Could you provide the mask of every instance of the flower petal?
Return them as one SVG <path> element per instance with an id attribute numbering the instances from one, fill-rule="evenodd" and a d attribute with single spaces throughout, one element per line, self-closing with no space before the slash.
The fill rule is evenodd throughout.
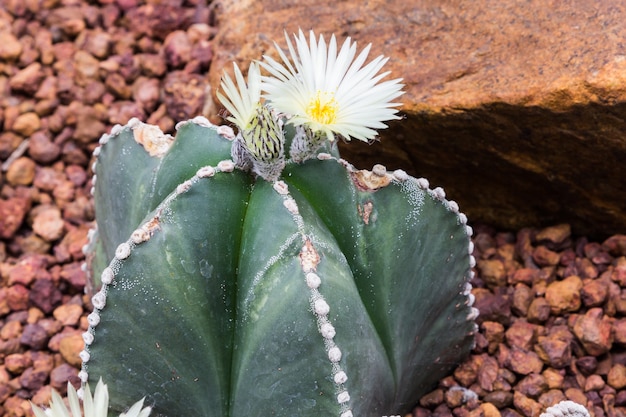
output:
<path id="1" fill-rule="evenodd" d="M 151 407 L 142 408 L 145 398 L 138 401 L 130 407 L 130 409 L 124 413 L 121 413 L 119 417 L 141 417 L 148 416 L 151 411 Z"/>
<path id="2" fill-rule="evenodd" d="M 75 389 L 72 384 L 68 381 L 67 387 L 68 399 L 69 404 L 72 415 L 72 417 L 82 417 L 81 409 L 78 396 Z"/>
<path id="3" fill-rule="evenodd" d="M 271 75 L 262 77 L 262 88 L 265 97 L 280 113 L 291 115 L 289 122 L 297 126 L 304 125 L 314 134 L 319 133 L 326 136 L 332 142 L 337 134 L 347 139 L 354 138 L 366 141 L 373 139 L 376 135 L 375 129 L 386 128 L 385 121 L 398 119 L 396 106 L 399 104 L 391 101 L 403 94 L 401 79 L 382 81 L 390 72 L 378 73 L 389 59 L 381 55 L 366 64 L 372 44 L 366 46 L 357 56 L 357 44 L 346 38 L 338 52 L 336 36 L 332 36 L 327 44 L 322 35 L 317 38 L 312 30 L 307 40 L 301 29 L 298 34 L 293 36 L 295 43 L 286 35 L 289 57 L 277 46 L 282 63 L 266 56 L 261 64 Z"/>
<path id="4" fill-rule="evenodd" d="M 107 386 L 103 382 L 101 377 L 96 387 L 93 399 L 93 417 L 107 417 L 108 411 L 108 407 L 109 399 L 108 390 Z"/>

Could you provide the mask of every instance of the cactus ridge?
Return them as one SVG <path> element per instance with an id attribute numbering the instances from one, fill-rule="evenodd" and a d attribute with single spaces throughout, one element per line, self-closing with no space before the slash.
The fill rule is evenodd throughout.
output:
<path id="1" fill-rule="evenodd" d="M 303 244 L 299 257 L 301 269 L 304 276 L 304 280 L 310 292 L 310 307 L 316 319 L 318 330 L 322 336 L 324 344 L 329 360 L 332 365 L 332 378 L 336 386 L 335 391 L 340 408 L 340 417 L 353 417 L 352 411 L 349 406 L 350 396 L 345 384 L 348 378 L 340 363 L 342 355 L 341 350 L 334 341 L 336 331 L 329 318 L 330 307 L 319 289 L 322 283 L 322 278 L 316 273 L 317 267 L 321 260 L 310 237 L 306 233 L 303 219 L 300 215 L 298 206 L 296 201 L 289 193 L 288 185 L 283 181 L 274 182 L 273 187 L 276 192 L 283 197 L 283 204 L 292 216 L 302 240 Z"/>
<path id="2" fill-rule="evenodd" d="M 269 202 L 273 204 L 264 210 L 268 213 L 279 210 L 281 204 L 293 226 L 278 235 L 281 241 L 273 242 L 274 254 L 265 258 L 255 259 L 253 254 L 243 273 L 252 273 L 246 286 L 237 288 L 237 304 L 231 312 L 241 324 L 235 323 L 229 331 L 245 333 L 238 336 L 239 343 L 245 345 L 246 341 L 259 342 L 258 337 L 252 340 L 246 333 L 250 333 L 249 324 L 255 320 L 254 314 L 260 311 L 265 314 L 269 313 L 268 307 L 258 307 L 260 300 L 255 288 L 269 285 L 265 282 L 268 274 L 287 274 L 288 279 L 295 279 L 306 293 L 304 304 L 298 304 L 311 319 L 319 338 L 317 344 L 323 346 L 326 376 L 315 373 L 309 377 L 315 380 L 316 390 L 330 392 L 325 384 L 329 383 L 332 388 L 334 406 L 320 396 L 318 400 L 322 409 L 337 417 L 350 417 L 354 415 L 376 415 L 404 410 L 415 397 L 407 398 L 411 392 L 398 393 L 406 385 L 414 387 L 404 391 L 418 390 L 421 383 L 410 382 L 411 373 L 402 371 L 403 361 L 413 355 L 409 349 L 419 348 L 428 351 L 431 345 L 422 345 L 394 348 L 394 335 L 402 334 L 398 327 L 404 323 L 392 323 L 393 319 L 403 321 L 409 316 L 387 317 L 383 312 L 382 317 L 375 317 L 379 312 L 388 308 L 358 289 L 362 304 L 347 306 L 337 305 L 338 292 L 354 297 L 355 286 L 346 289 L 337 287 L 337 283 L 345 285 L 344 279 L 355 280 L 359 274 L 366 283 L 369 275 L 359 266 L 371 256 L 377 257 L 374 251 L 376 242 L 366 240 L 386 237 L 378 232 L 363 236 L 377 224 L 381 207 L 392 207 L 394 200 L 386 192 L 388 188 L 398 188 L 412 209 L 405 212 L 406 219 L 398 219 L 399 223 L 429 227 L 419 216 L 422 209 L 428 209 L 430 199 L 456 215 L 456 223 L 462 231 L 458 237 L 457 228 L 451 229 L 450 240 L 467 241 L 467 254 L 458 254 L 452 251 L 445 263 L 460 262 L 461 267 L 454 270 L 463 270 L 463 262 L 466 266 L 462 281 L 458 282 L 458 293 L 453 297 L 457 304 L 440 310 L 426 311 L 424 322 L 431 322 L 433 317 L 443 316 L 454 322 L 453 326 L 466 332 L 463 340 L 452 338 L 455 344 L 445 348 L 449 350 L 467 350 L 469 343 L 477 329 L 475 323 L 471 323 L 478 311 L 472 307 L 473 299 L 469 282 L 473 272 L 466 265 L 475 265 L 470 238 L 473 230 L 466 224 L 467 220 L 454 201 L 446 200 L 445 192 L 440 188 L 430 189 L 426 179 L 414 179 L 401 169 L 389 173 L 383 165 L 377 165 L 370 171 L 356 169 L 344 159 L 321 151 L 317 156 L 299 165 L 289 160 L 283 174 L 279 180 L 271 182 L 260 181 L 253 186 L 258 201 L 246 200 L 246 210 L 250 211 L 254 203 L 256 210 Z M 120 216 L 116 217 L 114 210 L 107 210 L 107 221 L 113 217 L 112 224 L 118 226 L 113 232 L 96 227 L 89 234 L 89 242 L 83 250 L 92 257 L 93 250 L 98 253 L 91 269 L 99 275 L 90 279 L 102 285 L 92 298 L 94 310 L 88 317 L 89 328 L 83 335 L 86 349 L 80 354 L 84 364 L 78 377 L 84 382 L 100 375 L 90 375 L 90 367 L 95 357 L 92 345 L 96 339 L 96 330 L 101 323 L 103 310 L 122 305 L 121 313 L 114 312 L 115 320 L 128 320 L 133 323 L 133 317 L 121 317 L 142 308 L 138 306 L 128 311 L 121 303 L 138 302 L 130 296 L 121 293 L 133 289 L 135 277 L 130 274 L 142 274 L 143 268 L 131 265 L 135 254 L 150 263 L 150 258 L 146 258 L 146 248 L 150 247 L 151 253 L 162 248 L 168 233 L 173 233 L 166 228 L 174 222 L 172 214 L 184 204 L 183 195 L 199 195 L 204 184 L 227 178 L 237 181 L 250 176 L 235 161 L 228 159 L 216 160 L 206 165 L 197 165 L 197 160 L 183 164 L 184 168 L 178 172 L 168 171 L 166 162 L 171 162 L 173 158 L 181 158 L 179 154 L 192 159 L 195 155 L 186 154 L 179 148 L 175 153 L 173 149 L 180 145 L 177 141 L 170 141 L 136 120 L 131 120 L 127 129 L 117 126 L 113 128 L 110 135 L 104 135 L 94 153 L 96 157 L 93 168 L 99 176 L 103 145 L 109 146 L 110 139 L 124 134 L 127 139 L 129 129 L 137 142 L 145 148 L 151 148 L 151 134 L 157 144 L 155 153 L 137 162 L 146 166 L 144 176 L 130 192 L 123 190 L 131 198 L 140 200 L 145 195 L 149 201 L 139 201 L 140 210 L 130 205 L 120 208 L 130 219 Z M 224 340 L 222 351 L 208 351 L 216 354 L 216 358 L 207 358 L 209 368 L 220 361 L 230 363 L 233 367 L 207 383 L 203 374 L 204 387 L 202 392 L 215 391 L 212 395 L 218 398 L 212 407 L 227 410 L 222 415 L 240 415 L 258 412 L 254 409 L 236 409 L 237 398 L 233 392 L 242 398 L 253 392 L 253 387 L 242 386 L 247 370 L 242 368 L 257 360 L 259 345 L 252 345 L 249 349 L 237 348 L 232 340 Z M 338 183 L 354 184 L 346 201 L 334 198 L 328 201 L 328 206 L 310 206 L 308 193 L 319 194 L 324 184 L 331 185 L 326 178 L 336 178 L 332 175 L 338 175 Z M 223 150 L 227 149 L 237 137 L 229 126 L 215 126 L 202 117 L 177 124 L 178 131 L 189 123 L 206 129 L 202 135 L 220 135 L 217 141 L 218 155 L 225 156 Z M 412 362 L 407 364 L 409 370 L 424 364 L 425 375 L 432 369 L 438 372 L 440 364 L 451 364 L 458 354 L 446 352 L 431 363 Z M 114 356 L 106 352 L 110 345 L 98 345 L 98 362 L 95 369 L 106 374 Z M 177 413 L 195 411 L 197 415 L 220 415 L 192 404 L 181 410 Z M 404 296 L 403 289 L 395 288 L 391 285 L 391 290 L 381 288 L 382 298 Z M 108 152 L 108 161 L 125 153 L 123 140 Z M 334 222 L 335 215 L 355 222 L 356 228 L 348 229 Z M 261 220 L 254 220 L 253 216 L 244 215 L 246 219 L 245 230 L 256 230 Z M 148 391 L 149 400 L 154 402 L 158 410 L 159 404 L 172 400 Z M 357 325 L 363 327 L 362 335 L 347 327 L 354 316 L 363 321 Z M 110 317 L 103 333 L 98 333 L 98 339 L 104 341 L 117 328 L 112 329 Z M 360 345 L 345 347 L 346 341 L 357 336 L 369 342 Z M 369 392 L 360 385 L 371 377 L 377 389 Z M 117 299 L 107 307 L 109 293 L 114 287 Z M 453 310 L 462 310 L 468 312 L 463 319 L 452 315 Z M 150 281 L 145 279 L 136 285 L 145 286 L 148 292 L 152 287 Z M 115 248 L 103 246 L 102 241 L 120 242 Z M 392 231 L 400 242 L 404 237 L 400 228 Z M 118 378 L 124 378 L 125 369 L 111 371 Z M 367 365 L 356 359 L 362 354 L 369 355 Z M 102 171 L 108 184 L 114 181 L 107 177 L 119 174 Z M 155 375 L 148 365 L 142 363 L 135 366 L 139 370 L 147 369 Z M 193 127 L 185 130 L 187 140 L 197 129 Z M 254 384 L 259 384 L 264 374 L 254 374 Z M 416 256 L 421 257 L 421 241 L 417 241 Z M 100 181 L 98 186 L 91 190 L 95 197 L 99 197 Z M 146 136 L 144 143 L 137 141 L 138 133 Z M 179 378 L 172 376 L 172 382 L 163 382 L 162 389 Z M 266 287 L 261 290 L 273 296 L 272 289 Z M 253 235 L 247 239 L 258 243 L 258 236 Z M 285 381 L 297 381 L 299 376 L 291 376 Z M 97 263 L 107 259 L 111 260 L 105 266 Z M 224 387 L 222 377 L 232 381 Z M 380 191 L 380 198 L 367 197 Z M 281 408 L 270 408 L 268 413 L 275 413 Z M 404 292 L 410 294 L 421 287 L 416 287 Z M 395 391 L 396 398 L 384 399 Z M 275 407 L 281 407 L 281 400 L 277 398 Z M 188 396 L 193 399 L 199 387 Z M 378 407 L 370 412 L 363 412 L 373 406 Z M 231 185 L 248 184 L 242 180 Z M 168 365 L 169 369 L 177 369 L 176 364 Z M 439 322 L 449 332 L 449 325 Z M 179 215 L 175 221 L 186 221 Z M 290 267 L 290 262 L 297 265 L 295 270 Z M 154 295 L 152 299 L 167 302 Z M 285 333 L 296 333 L 290 329 L 285 329 Z M 316 359 L 311 362 L 320 365 L 320 360 Z M 276 306 L 278 311 L 284 311 L 282 306 Z M 271 195 L 278 196 L 278 200 L 272 200 Z M 276 343 L 273 339 L 267 338 L 267 342 Z M 135 347 L 130 350 L 140 350 L 144 347 Z M 301 312 L 293 312 L 301 319 Z M 310 401 L 304 397 L 296 401 Z M 143 345 L 131 345 L 149 347 L 149 342 Z M 411 326 L 421 326 L 419 321 Z M 284 228 L 279 221 L 277 228 Z M 181 298 L 174 298 L 171 305 Z M 239 259 L 239 275 L 242 267 Z M 220 140 L 228 145 L 222 147 Z M 196 358 L 200 358 L 197 354 L 190 352 Z M 255 231 L 262 236 L 264 231 Z M 162 350 L 156 341 L 157 350 Z M 172 359 L 163 355 L 163 360 Z M 193 376 L 193 370 L 191 375 L 180 375 L 184 377 Z M 146 373 L 145 378 L 154 378 Z M 233 365 L 243 361 L 244 365 Z M 372 280 L 372 287 L 378 281 Z M 339 257 L 333 258 L 338 251 Z M 275 281 L 282 285 L 284 281 Z M 193 229 L 186 229 L 188 234 Z M 105 359 L 100 358 L 105 352 Z M 283 320 L 278 323 L 289 323 Z M 229 349 L 235 352 L 226 353 Z M 318 383 L 324 386 L 317 388 Z M 142 184 L 150 184 L 147 188 Z M 123 279 L 117 279 L 125 274 Z M 203 344 L 205 339 L 199 339 Z M 162 252 L 162 256 L 169 256 Z"/>
<path id="3" fill-rule="evenodd" d="M 88 372 L 88 365 L 90 357 L 90 346 L 95 339 L 95 331 L 100 321 L 100 314 L 106 305 L 108 287 L 115 284 L 115 275 L 120 269 L 124 260 L 128 258 L 136 246 L 148 241 L 153 235 L 159 231 L 159 219 L 177 197 L 189 191 L 193 185 L 202 179 L 209 178 L 220 172 L 228 173 L 233 171 L 234 163 L 229 160 L 223 160 L 218 163 L 216 167 L 210 166 L 205 166 L 199 169 L 193 177 L 177 186 L 175 191 L 166 198 L 157 208 L 154 215 L 134 231 L 128 240 L 119 244 L 116 249 L 114 257 L 107 267 L 102 270 L 100 278 L 101 289 L 92 296 L 92 302 L 94 309 L 88 316 L 89 327 L 83 334 L 85 349 L 79 353 L 83 363 L 82 368 L 79 374 L 82 383 L 86 383 L 89 377 Z M 90 241 L 95 235 L 91 231 L 89 235 Z M 85 251 L 90 250 L 85 247 Z"/>

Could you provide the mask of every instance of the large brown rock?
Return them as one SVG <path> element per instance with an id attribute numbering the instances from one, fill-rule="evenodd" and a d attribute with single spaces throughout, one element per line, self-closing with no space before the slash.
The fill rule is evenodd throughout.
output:
<path id="1" fill-rule="evenodd" d="M 244 66 L 264 53 L 273 53 L 273 39 L 285 46 L 283 31 L 293 33 L 300 28 L 326 34 L 335 33 L 341 42 L 347 35 L 358 41 L 359 49 L 372 42 L 371 58 L 381 54 L 391 57 L 386 68 L 406 82 L 406 93 L 402 98 L 405 120 L 391 123 L 390 129 L 381 133 L 381 142 L 368 146 L 358 142 L 343 147 L 343 155 L 363 168 L 379 162 L 431 179 L 431 184 L 445 186 L 449 197 L 455 199 L 472 220 L 508 228 L 571 222 L 574 234 L 602 235 L 626 231 L 626 195 L 623 191 L 626 154 L 626 51 L 622 45 L 626 35 L 626 5 L 620 0 L 593 0 L 586 2 L 562 2 L 482 0 L 474 2 L 379 0 L 370 1 L 290 0 L 220 0 L 216 9 L 220 30 L 214 41 L 215 54 L 210 73 L 212 87 L 217 89 L 223 68 L 233 60 Z"/>

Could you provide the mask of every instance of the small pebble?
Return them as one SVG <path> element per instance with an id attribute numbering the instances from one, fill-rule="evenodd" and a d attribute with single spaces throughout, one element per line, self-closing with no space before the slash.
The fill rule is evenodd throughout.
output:
<path id="1" fill-rule="evenodd" d="M 599 356 L 607 352 L 611 349 L 613 343 L 612 320 L 608 317 L 604 315 L 601 308 L 592 308 L 583 315 L 574 315 L 569 318 L 572 324 L 574 334 L 581 343 L 586 352 L 593 356 Z"/>
<path id="2" fill-rule="evenodd" d="M 75 304 L 68 304 L 66 305 L 61 305 L 53 310 L 53 315 L 55 319 L 65 326 L 76 326 L 78 323 L 83 312 L 82 306 Z"/>
<path id="3" fill-rule="evenodd" d="M 6 181 L 11 185 L 15 186 L 22 185 L 31 185 L 35 177 L 35 173 L 36 163 L 31 159 L 27 157 L 20 157 L 13 162 L 9 167 L 6 173 Z"/>
<path id="4" fill-rule="evenodd" d="M 56 207 L 52 206 L 40 211 L 35 218 L 33 222 L 33 231 L 45 240 L 51 242 L 58 240 L 63 236 L 65 229 L 65 224 L 62 218 L 61 211 Z"/>
<path id="5" fill-rule="evenodd" d="M 551 313 L 557 315 L 566 312 L 572 312 L 578 310 L 581 305 L 581 298 L 580 293 L 583 286 L 582 280 L 576 276 L 570 276 L 561 281 L 557 281 L 550 284 L 547 288 L 545 297 L 550 305 Z"/>
<path id="6" fill-rule="evenodd" d="M 548 242 L 557 245 L 562 243 L 571 236 L 571 228 L 569 224 L 561 224 L 554 226 L 548 227 L 539 231 L 535 237 L 538 242 Z"/>
<path id="7" fill-rule="evenodd" d="M 35 132 L 41 128 L 41 121 L 39 117 L 36 113 L 32 112 L 28 112 L 20 115 L 16 118 L 13 124 L 12 129 L 14 132 L 24 137 L 29 137 Z"/>
<path id="8" fill-rule="evenodd" d="M 607 383 L 612 387 L 619 390 L 626 387 L 626 366 L 618 363 L 612 366 L 607 376 Z"/>
<path id="9" fill-rule="evenodd" d="M 77 368 L 80 368 L 82 361 L 79 355 L 84 348 L 84 343 L 81 332 L 77 331 L 77 332 L 69 334 L 60 340 L 59 350 L 64 360 L 69 364 Z"/>

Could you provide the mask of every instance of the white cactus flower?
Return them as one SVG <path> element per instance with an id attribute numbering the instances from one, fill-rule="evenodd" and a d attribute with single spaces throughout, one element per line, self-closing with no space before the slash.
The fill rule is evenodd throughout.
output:
<path id="1" fill-rule="evenodd" d="M 226 118 L 238 127 L 239 133 L 233 145 L 232 155 L 237 165 L 242 168 L 251 165 L 254 172 L 267 180 L 275 180 L 280 174 L 284 166 L 284 135 L 280 124 L 275 114 L 261 100 L 261 78 L 259 65 L 253 62 L 248 71 L 248 80 L 247 85 L 239 68 L 234 63 L 234 69 L 237 86 L 226 73 L 222 80 L 221 87 L 226 95 L 217 92 L 217 96 L 232 116 Z"/>
<path id="2" fill-rule="evenodd" d="M 68 382 L 68 392 L 67 399 L 71 410 L 68 410 L 62 398 L 56 391 L 52 391 L 52 399 L 50 403 L 50 408 L 45 410 L 31 403 L 32 408 L 36 417 L 107 417 L 109 400 L 108 389 L 101 378 L 97 384 L 93 397 L 88 384 L 85 385 L 82 411 L 77 393 L 72 385 Z M 151 412 L 151 407 L 147 407 L 143 408 L 143 398 L 131 407 L 128 411 L 120 414 L 120 417 L 148 417 Z"/>
<path id="3" fill-rule="evenodd" d="M 248 82 L 246 83 L 241 71 L 237 65 L 233 62 L 236 85 L 228 74 L 224 74 L 221 84 L 221 89 L 225 92 L 225 96 L 219 91 L 215 92 L 218 98 L 231 115 L 227 119 L 236 125 L 240 131 L 247 129 L 257 113 L 257 109 L 261 104 L 261 77 L 258 65 L 254 63 L 251 64 L 248 71 Z"/>
<path id="4" fill-rule="evenodd" d="M 309 43 L 301 30 L 298 36 L 294 35 L 295 48 L 286 34 L 290 58 L 278 48 L 282 64 L 267 56 L 261 64 L 272 76 L 262 76 L 262 89 L 266 92 L 265 97 L 277 111 L 291 116 L 289 122 L 297 126 L 303 126 L 310 134 L 333 141 L 337 135 L 347 140 L 354 138 L 364 141 L 372 140 L 377 134 L 376 130 L 388 127 L 382 122 L 398 118 L 396 107 L 399 103 L 391 102 L 402 94 L 401 78 L 380 82 L 389 72 L 378 73 L 388 59 L 381 55 L 363 67 L 372 45 L 368 45 L 356 57 L 357 45 L 348 37 L 338 52 L 336 39 L 334 34 L 327 45 L 322 35 L 317 41 L 314 34 L 311 30 Z"/>

